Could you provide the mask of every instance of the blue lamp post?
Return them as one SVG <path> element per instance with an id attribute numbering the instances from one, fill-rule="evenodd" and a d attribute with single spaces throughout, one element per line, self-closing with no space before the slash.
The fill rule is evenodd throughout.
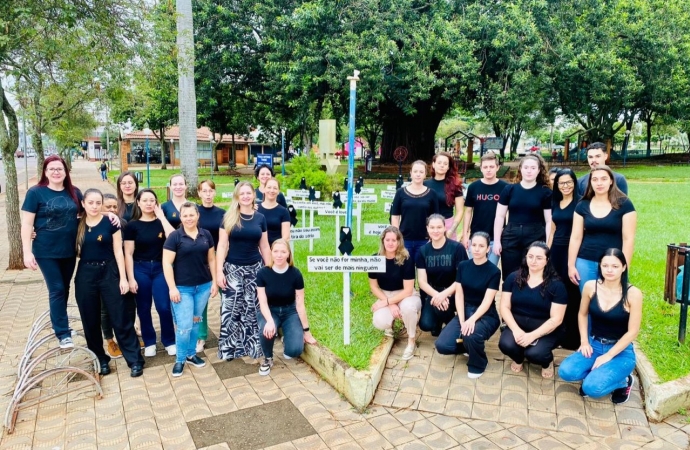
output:
<path id="1" fill-rule="evenodd" d="M 147 181 L 147 188 L 150 188 L 150 158 L 149 139 L 149 135 L 151 131 L 148 127 L 147 125 L 144 130 L 145 136 L 145 143 L 146 159 Z"/>

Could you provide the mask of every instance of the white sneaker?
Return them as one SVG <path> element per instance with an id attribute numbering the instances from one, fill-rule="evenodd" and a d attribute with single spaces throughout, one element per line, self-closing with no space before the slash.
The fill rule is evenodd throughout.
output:
<path id="1" fill-rule="evenodd" d="M 152 357 L 156 356 L 156 345 L 152 345 L 150 346 L 146 346 L 144 350 L 144 356 L 148 357 Z"/>
<path id="2" fill-rule="evenodd" d="M 412 359 L 414 357 L 414 353 L 416 348 L 416 344 L 412 344 L 407 346 L 401 358 L 403 361 L 407 361 Z"/>
<path id="3" fill-rule="evenodd" d="M 289 356 L 284 353 L 283 354 L 283 359 L 288 360 L 294 359 L 293 358 Z"/>
<path id="4" fill-rule="evenodd" d="M 384 334 L 386 337 L 390 337 L 393 338 L 394 336 L 394 330 L 391 328 L 387 328 L 389 329 L 384 330 Z"/>
<path id="5" fill-rule="evenodd" d="M 199 353 L 203 352 L 204 350 L 205 344 L 205 340 L 198 340 L 196 346 L 196 352 Z"/>
<path id="6" fill-rule="evenodd" d="M 176 346 L 174 343 L 173 345 L 167 346 L 166 345 L 165 349 L 170 356 L 175 356 L 176 354 Z"/>
<path id="7" fill-rule="evenodd" d="M 482 376 L 484 374 L 482 373 L 474 373 L 468 372 L 467 377 L 470 379 L 476 379 Z"/>

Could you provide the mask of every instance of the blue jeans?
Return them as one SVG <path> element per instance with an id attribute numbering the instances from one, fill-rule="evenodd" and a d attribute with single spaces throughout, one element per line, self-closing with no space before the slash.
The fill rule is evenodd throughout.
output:
<path id="1" fill-rule="evenodd" d="M 636 359 L 632 343 L 610 361 L 593 370 L 592 367 L 596 359 L 610 350 L 616 344 L 604 344 L 590 337 L 589 341 L 593 351 L 592 356 L 588 359 L 579 352 L 573 353 L 563 361 L 558 370 L 559 375 L 564 381 L 573 382 L 582 380 L 582 389 L 586 395 L 597 398 L 604 396 L 619 388 L 627 387 L 627 378 L 635 368 Z"/>
<path id="2" fill-rule="evenodd" d="M 584 286 L 587 281 L 596 280 L 598 279 L 599 262 L 587 260 L 585 259 L 577 258 L 575 265 L 580 277 L 579 285 L 580 293 L 582 293 Z"/>
<path id="3" fill-rule="evenodd" d="M 489 252 L 487 256 L 487 258 L 490 262 L 496 266 L 497 266 L 500 258 L 500 256 L 494 254 L 493 251 L 493 247 L 494 243 L 495 242 L 491 241 L 489 247 Z M 471 249 L 467 252 L 469 260 L 472 260 L 473 258 L 472 254 Z"/>
<path id="4" fill-rule="evenodd" d="M 107 179 L 107 171 L 101 171 L 101 176 L 103 181 L 106 181 Z"/>
<path id="5" fill-rule="evenodd" d="M 70 283 L 76 264 L 76 256 L 66 258 L 36 258 L 36 261 L 45 279 L 48 291 L 50 315 L 51 322 L 55 335 L 59 340 L 71 336 L 67 311 L 67 305 L 69 294 Z"/>
<path id="6" fill-rule="evenodd" d="M 169 290 L 163 274 L 162 263 L 157 261 L 134 261 L 134 276 L 138 286 L 136 295 L 137 311 L 139 316 L 142 336 L 145 346 L 156 345 L 156 332 L 153 325 L 151 313 L 152 298 L 159 316 L 161 332 L 161 342 L 165 347 L 175 344 L 175 334 L 170 304 Z"/>
<path id="7" fill-rule="evenodd" d="M 196 355 L 196 344 L 198 333 L 204 310 L 210 297 L 211 285 L 211 281 L 197 286 L 176 286 L 180 294 L 180 301 L 176 303 L 171 301 L 172 308 L 172 312 L 176 327 L 175 335 L 177 351 L 176 358 L 176 362 L 180 363 L 184 363 L 187 357 L 192 357 Z"/>
<path id="8" fill-rule="evenodd" d="M 264 336 L 263 331 L 267 321 L 259 310 L 257 316 L 260 340 L 261 347 L 266 358 L 272 358 L 274 341 L 277 335 L 277 330 L 282 327 L 283 333 L 284 354 L 290 357 L 297 357 L 302 354 L 304 347 L 304 333 L 302 324 L 296 309 L 295 303 L 285 306 L 269 306 L 270 312 L 276 328 L 276 334 L 273 338 L 269 339 Z"/>
<path id="9" fill-rule="evenodd" d="M 416 255 L 422 246 L 429 242 L 428 240 L 404 240 L 404 246 L 408 251 L 413 262 L 417 261 L 416 260 Z"/>

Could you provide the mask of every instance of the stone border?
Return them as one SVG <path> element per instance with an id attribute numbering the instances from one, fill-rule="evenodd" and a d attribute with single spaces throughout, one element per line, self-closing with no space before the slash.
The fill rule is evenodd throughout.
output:
<path id="1" fill-rule="evenodd" d="M 389 337 L 384 337 L 383 342 L 373 350 L 368 369 L 359 371 L 353 368 L 339 358 L 329 349 L 319 344 L 306 346 L 301 358 L 315 370 L 331 385 L 339 392 L 359 411 L 363 411 L 372 401 L 386 365 L 387 359 L 395 341 Z"/>
<path id="2" fill-rule="evenodd" d="M 642 386 L 644 393 L 645 408 L 647 417 L 655 421 L 661 421 L 670 416 L 677 413 L 679 409 L 690 407 L 690 375 L 679 379 L 669 381 L 665 383 L 661 383 L 659 378 L 651 363 L 642 351 L 637 343 L 634 344 L 637 360 L 637 370 Z"/>

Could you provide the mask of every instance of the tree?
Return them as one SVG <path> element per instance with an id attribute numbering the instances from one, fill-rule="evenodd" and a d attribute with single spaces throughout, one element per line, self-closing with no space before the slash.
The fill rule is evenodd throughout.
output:
<path id="1" fill-rule="evenodd" d="M 197 148 L 197 124 L 196 99 L 194 79 L 194 35 L 192 5 L 191 0 L 177 0 L 177 36 L 178 58 L 178 104 L 180 137 L 181 169 L 187 181 L 188 195 L 196 197 L 198 177 Z"/>

